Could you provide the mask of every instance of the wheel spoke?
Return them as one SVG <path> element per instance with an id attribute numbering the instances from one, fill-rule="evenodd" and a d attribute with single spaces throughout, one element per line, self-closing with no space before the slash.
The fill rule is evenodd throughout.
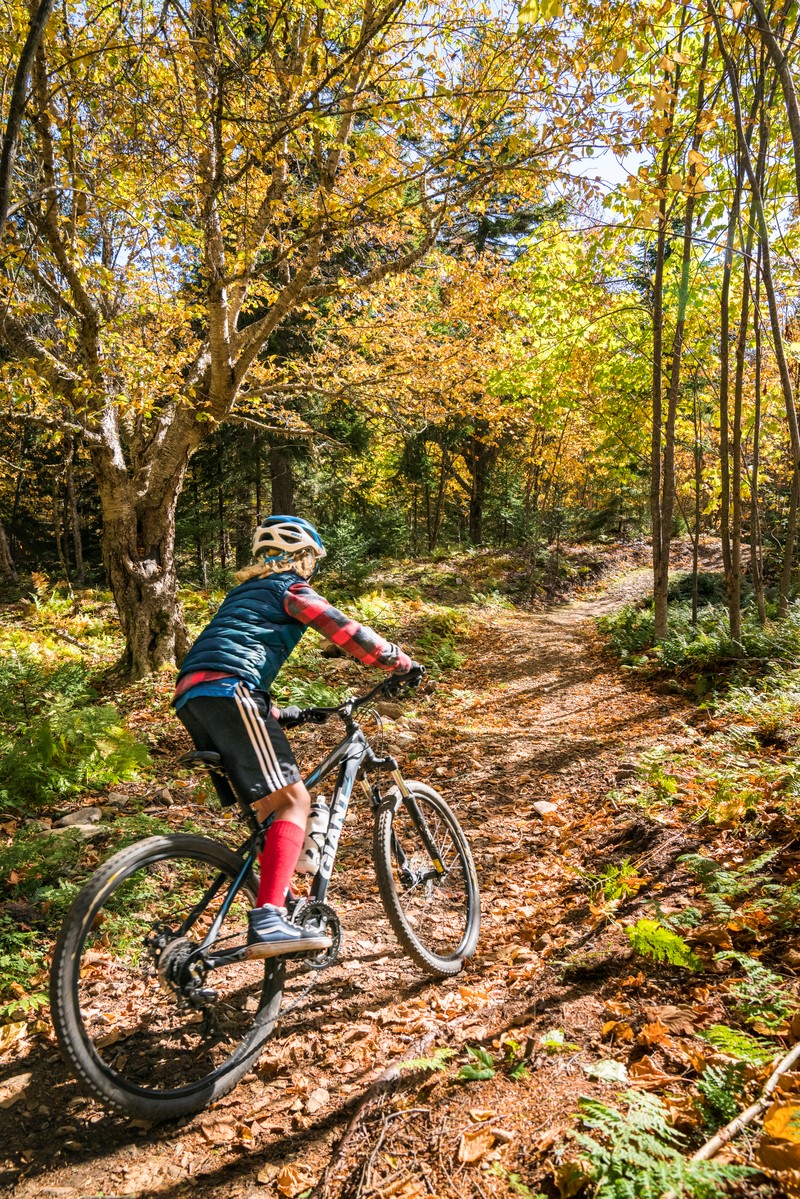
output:
<path id="1" fill-rule="evenodd" d="M 83 939 L 77 991 L 77 1014 L 102 1069 L 122 1085 L 132 1084 L 160 1096 L 197 1083 L 224 1069 L 231 1055 L 250 1032 L 264 986 L 264 963 L 243 961 L 205 973 L 197 950 L 228 892 L 230 879 L 215 888 L 220 866 L 189 856 L 146 864 L 129 875 L 109 894 Z M 245 941 L 251 896 L 243 889 L 235 898 L 223 926 L 224 937 Z M 216 993 L 216 997 L 197 998 L 199 987 Z"/>
<path id="2" fill-rule="evenodd" d="M 415 801 L 436 854 L 444 869 L 440 875 L 436 870 L 422 837 L 406 807 L 399 804 L 394 816 L 393 830 L 406 860 L 405 869 L 411 873 L 413 882 L 405 882 L 395 853 L 392 864 L 395 895 L 404 917 L 416 936 L 429 952 L 444 957 L 453 955 L 466 935 L 469 915 L 469 892 L 466 865 L 462 860 L 457 843 L 442 814 L 423 795 L 415 795 Z"/>

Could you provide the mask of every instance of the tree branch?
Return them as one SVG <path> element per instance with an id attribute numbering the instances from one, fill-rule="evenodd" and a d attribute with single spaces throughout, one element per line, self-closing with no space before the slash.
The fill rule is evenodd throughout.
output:
<path id="1" fill-rule="evenodd" d="M 8 217 L 12 175 L 18 140 L 26 105 L 26 95 L 31 69 L 55 0 L 41 0 L 32 16 L 29 29 L 16 70 L 0 159 L 0 239 Z"/>

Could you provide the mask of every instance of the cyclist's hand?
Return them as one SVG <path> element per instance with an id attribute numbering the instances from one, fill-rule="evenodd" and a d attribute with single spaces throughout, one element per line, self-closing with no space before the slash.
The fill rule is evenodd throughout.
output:
<path id="1" fill-rule="evenodd" d="M 424 666 L 412 660 L 408 669 L 402 672 L 396 672 L 392 675 L 392 679 L 398 686 L 407 686 L 411 688 L 417 687 L 426 673 Z"/>
<path id="2" fill-rule="evenodd" d="M 309 708 L 301 710 L 299 714 L 300 718 L 299 723 L 309 723 L 322 724 L 326 722 L 329 717 L 330 713 L 320 709 Z"/>
<path id="3" fill-rule="evenodd" d="M 277 711 L 277 720 L 281 727 L 288 728 L 293 728 L 302 722 L 302 713 L 300 708 L 296 706 L 290 706 Z"/>

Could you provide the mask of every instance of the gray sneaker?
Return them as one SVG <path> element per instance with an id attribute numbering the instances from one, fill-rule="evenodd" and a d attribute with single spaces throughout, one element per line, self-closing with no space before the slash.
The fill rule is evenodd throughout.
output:
<path id="1" fill-rule="evenodd" d="M 327 932 L 311 928 L 305 929 L 291 923 L 287 918 L 287 908 L 266 904 L 250 910 L 248 917 L 247 958 L 251 959 L 272 957 L 296 952 L 317 951 L 329 948 L 333 939 Z"/>

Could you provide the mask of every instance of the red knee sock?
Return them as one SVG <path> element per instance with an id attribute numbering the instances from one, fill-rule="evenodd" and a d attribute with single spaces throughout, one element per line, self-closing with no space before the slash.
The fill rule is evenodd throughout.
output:
<path id="1" fill-rule="evenodd" d="M 261 874 L 256 906 L 268 904 L 284 907 L 286 894 L 305 839 L 305 830 L 286 820 L 277 820 L 272 822 L 266 834 L 265 845 L 259 860 Z"/>

